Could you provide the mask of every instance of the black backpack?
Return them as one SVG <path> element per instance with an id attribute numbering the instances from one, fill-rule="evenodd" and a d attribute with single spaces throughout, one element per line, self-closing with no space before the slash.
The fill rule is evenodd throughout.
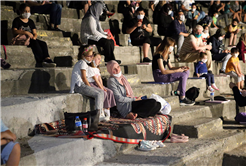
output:
<path id="1" fill-rule="evenodd" d="M 196 101 L 195 100 L 199 95 L 200 88 L 192 87 L 191 88 L 187 90 L 185 96 L 186 94 L 186 97 L 192 101 Z"/>

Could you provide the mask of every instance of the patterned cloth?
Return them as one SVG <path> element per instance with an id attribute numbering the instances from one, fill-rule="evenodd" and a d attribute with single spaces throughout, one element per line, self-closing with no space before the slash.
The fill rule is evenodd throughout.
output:
<path id="1" fill-rule="evenodd" d="M 64 138 L 68 137 L 69 138 L 74 138 L 83 137 L 89 139 L 95 137 L 112 140 L 112 141 L 116 142 L 132 144 L 137 144 L 143 140 L 161 140 L 164 142 L 169 136 L 171 132 L 171 123 L 172 117 L 168 115 L 156 115 L 155 117 L 143 118 L 138 118 L 134 120 L 118 118 L 111 118 L 111 120 L 107 122 L 101 122 L 98 127 L 98 131 L 95 133 L 90 133 L 87 136 L 83 133 L 68 133 L 65 129 L 65 120 L 46 123 L 36 125 L 34 130 L 33 135 L 38 134 L 43 134 L 46 136 L 51 136 Z"/>

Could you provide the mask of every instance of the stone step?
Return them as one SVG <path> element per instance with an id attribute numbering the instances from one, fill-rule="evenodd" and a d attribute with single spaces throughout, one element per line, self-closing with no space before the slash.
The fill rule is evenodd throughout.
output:
<path id="1" fill-rule="evenodd" d="M 77 138 L 60 138 L 40 136 L 34 136 L 36 137 L 29 138 L 28 142 L 23 145 L 21 154 L 27 154 L 22 156 L 19 165 L 21 166 L 34 165 L 38 166 L 45 165 L 93 165 L 106 159 L 108 159 L 114 156 L 118 153 L 122 153 L 120 146 L 109 140 L 96 139 L 88 140 Z M 71 151 L 67 149 L 73 149 Z"/>
<path id="2" fill-rule="evenodd" d="M 1 98 L 1 114 L 3 122 L 5 123 L 12 132 L 16 134 L 17 138 L 27 137 L 29 127 L 32 130 L 35 125 L 40 123 L 51 122 L 58 120 L 63 119 L 63 112 L 80 112 L 83 110 L 90 110 L 87 108 L 82 108 L 82 103 L 87 101 L 79 94 L 33 94 L 24 96 Z"/>
<path id="3" fill-rule="evenodd" d="M 35 67 L 36 62 L 35 61 L 33 53 L 31 49 L 31 48 L 24 46 L 6 46 L 6 50 L 7 52 L 8 58 L 6 61 L 11 64 L 11 68 L 26 68 Z M 78 59 L 75 57 L 78 55 L 74 55 L 73 47 L 72 47 L 57 46 L 57 47 L 48 49 L 49 53 L 50 56 L 52 60 L 57 63 L 57 66 L 66 66 L 70 67 L 74 65 L 73 60 L 74 60 Z M 3 52 L 3 48 L 1 46 L 1 52 Z M 1 54 L 1 56 L 5 56 L 3 55 Z"/>
<path id="4" fill-rule="evenodd" d="M 61 17 L 64 18 L 65 18 L 80 19 L 84 17 L 84 12 L 81 11 L 83 10 L 79 10 L 77 13 L 77 9 L 67 8 L 62 8 L 62 13 Z"/>
<path id="5" fill-rule="evenodd" d="M 184 121 L 179 123 L 175 123 L 174 125 L 173 132 L 177 134 L 184 134 L 190 137 L 191 138 L 201 138 L 206 136 L 209 134 L 221 131 L 223 130 L 222 124 L 222 120 L 219 118 L 212 118 L 206 117 L 203 117 L 189 121 Z"/>
<path id="6" fill-rule="evenodd" d="M 221 132 L 217 132 L 210 136 L 204 138 L 198 139 L 193 138 L 189 139 L 189 142 L 185 143 L 170 143 L 169 139 L 163 143 L 167 146 L 164 148 L 159 148 L 155 150 L 146 152 L 144 151 L 140 151 L 135 148 L 133 148 L 122 154 L 120 154 L 103 162 L 96 164 L 98 166 L 103 166 L 108 165 L 106 166 L 121 165 L 143 165 L 147 166 L 166 165 L 222 165 L 223 155 L 224 152 L 238 147 L 240 143 L 245 143 L 245 136 L 246 136 L 245 132 L 229 131 L 223 131 Z"/>
<path id="7" fill-rule="evenodd" d="M 2 77 L 1 78 L 1 96 L 23 95 L 31 93 L 43 93 L 59 91 L 65 91 L 69 92 L 70 88 L 71 78 L 71 76 L 73 68 L 61 68 L 58 67 L 54 68 L 46 68 L 24 69 L 17 69 L 5 70 L 1 70 Z M 125 74 L 126 77 L 132 86 L 137 85 L 139 85 L 141 81 L 137 75 L 138 74 Z M 107 67 L 101 67 L 105 72 L 106 68 Z M 106 75 L 101 75 L 103 76 L 107 76 L 108 79 L 109 75 L 108 74 Z M 122 70 L 124 75 L 124 70 Z M 128 71 L 129 73 L 132 71 Z"/>
<path id="8" fill-rule="evenodd" d="M 35 125 L 37 124 L 56 121 L 57 120 L 64 119 L 64 112 L 85 112 L 90 110 L 94 110 L 93 101 L 91 104 L 87 97 L 83 97 L 79 94 L 57 93 L 50 93 L 48 94 L 34 94 L 22 95 L 11 97 L 2 98 L 1 103 L 1 112 L 2 120 L 11 131 L 16 134 L 17 138 L 27 137 L 29 128 L 32 130 Z M 167 96 L 163 98 L 170 102 L 170 106 L 174 108 L 178 108 L 176 105 L 177 101 L 177 97 L 171 97 Z"/>
<path id="9" fill-rule="evenodd" d="M 246 144 L 244 144 L 228 152 L 224 153 L 222 166 L 229 166 L 234 165 L 241 166 L 245 165 L 246 161 Z"/>
<path id="10" fill-rule="evenodd" d="M 172 109 L 172 110 L 170 114 L 172 116 L 172 120 L 173 124 L 176 124 L 181 123 L 187 121 L 187 122 L 195 119 L 199 119 L 203 117 L 208 117 L 212 118 L 213 116 L 208 106 L 196 105 L 192 106 L 181 106 L 180 108 Z"/>

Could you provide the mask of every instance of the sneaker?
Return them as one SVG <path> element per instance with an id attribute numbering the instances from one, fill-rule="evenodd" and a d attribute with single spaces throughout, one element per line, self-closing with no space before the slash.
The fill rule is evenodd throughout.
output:
<path id="1" fill-rule="evenodd" d="M 207 89 L 211 92 L 212 92 L 212 87 L 210 86 L 209 85 Z"/>
<path id="2" fill-rule="evenodd" d="M 147 57 L 146 56 L 143 60 L 143 62 L 152 62 L 152 60 L 151 60 Z"/>
<path id="3" fill-rule="evenodd" d="M 149 151 L 157 149 L 156 148 L 156 146 L 153 146 L 151 142 L 149 141 L 144 140 L 140 142 L 139 145 L 138 149 L 144 151 Z"/>
<path id="4" fill-rule="evenodd" d="M 106 109 L 104 109 L 105 120 L 108 121 L 110 120 L 110 110 Z"/>
<path id="5" fill-rule="evenodd" d="M 171 96 L 179 96 L 179 94 L 180 96 L 179 91 L 171 91 Z"/>
<path id="6" fill-rule="evenodd" d="M 105 116 L 104 110 L 100 110 L 99 121 L 99 122 L 106 121 L 107 121 L 107 118 Z"/>
<path id="7" fill-rule="evenodd" d="M 212 88 L 219 91 L 219 88 L 214 84 L 212 84 Z"/>
<path id="8" fill-rule="evenodd" d="M 182 99 L 184 100 L 180 100 L 180 106 L 191 106 L 195 104 L 195 102 L 190 100 L 186 98 Z"/>
<path id="9" fill-rule="evenodd" d="M 225 71 L 224 71 L 220 69 L 219 72 L 219 74 L 225 74 Z"/>

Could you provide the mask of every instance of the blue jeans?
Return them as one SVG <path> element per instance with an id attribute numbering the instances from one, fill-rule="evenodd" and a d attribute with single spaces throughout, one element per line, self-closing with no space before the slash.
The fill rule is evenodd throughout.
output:
<path id="1" fill-rule="evenodd" d="M 204 18 L 206 16 L 204 11 L 201 11 L 199 16 L 198 17 L 197 22 L 198 22 Z"/>
<path id="2" fill-rule="evenodd" d="M 62 6 L 59 4 L 54 3 L 50 4 L 47 4 L 39 6 L 33 6 L 31 7 L 31 11 L 32 13 L 45 14 L 50 14 L 50 23 L 56 25 L 60 25 L 61 23 L 61 18 Z"/>
<path id="3" fill-rule="evenodd" d="M 199 77 L 205 77 L 206 78 L 206 82 L 208 86 L 211 86 L 211 82 L 213 85 L 214 81 L 214 75 L 210 73 L 206 73 L 208 74 L 204 74 Z"/>

